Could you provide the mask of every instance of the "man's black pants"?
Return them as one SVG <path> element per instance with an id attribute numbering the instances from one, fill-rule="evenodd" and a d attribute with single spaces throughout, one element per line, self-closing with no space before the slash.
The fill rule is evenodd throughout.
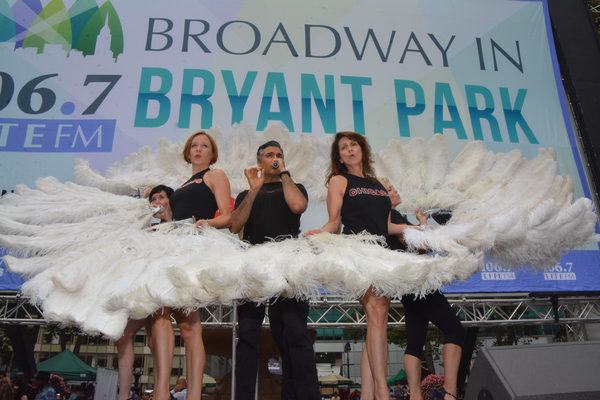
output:
<path id="1" fill-rule="evenodd" d="M 291 400 L 321 400 L 316 368 L 314 351 L 307 327 L 307 319 L 309 308 L 308 302 L 294 299 L 295 298 L 282 298 L 272 299 L 269 308 L 269 317 L 272 335 L 280 352 L 282 360 L 282 399 Z M 238 306 L 239 335 L 236 350 L 236 400 L 253 400 L 254 396 L 258 367 L 259 353 L 258 349 L 262 325 L 265 313 L 265 305 L 249 302 Z"/>

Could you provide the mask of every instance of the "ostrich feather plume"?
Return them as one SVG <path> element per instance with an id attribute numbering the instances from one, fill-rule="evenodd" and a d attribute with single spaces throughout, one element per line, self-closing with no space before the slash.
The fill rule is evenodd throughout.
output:
<path id="1" fill-rule="evenodd" d="M 480 270 L 487 255 L 504 267 L 515 269 L 530 266 L 539 271 L 554 265 L 565 252 L 599 240 L 596 234 L 597 217 L 591 201 L 585 198 L 574 200 L 572 177 L 557 175 L 556 151 L 542 148 L 534 159 L 526 159 L 520 151 L 494 154 L 481 142 L 469 142 L 455 159 L 451 161 L 443 135 L 434 135 L 428 142 L 418 138 L 406 142 L 392 141 L 372 158 L 378 176 L 389 178 L 404 199 L 398 210 L 411 212 L 419 208 L 448 211 L 453 215 L 447 224 L 434 230 L 406 229 L 404 237 L 410 249 L 427 249 L 429 254 L 393 252 L 382 245 L 385 238 L 364 234 L 346 236 L 325 234 L 251 246 L 228 234 L 211 228 L 198 229 L 189 223 L 165 223 L 149 228 L 150 212 L 147 201 L 128 196 L 137 188 L 162 184 L 177 188 L 192 174 L 182 157 L 183 144 L 161 139 L 155 151 L 147 146 L 109 167 L 104 176 L 91 169 L 87 160 L 75 160 L 74 169 L 75 183 L 62 183 L 51 177 L 38 179 L 33 189 L 21 184 L 0 200 L 0 244 L 10 252 L 4 259 L 10 269 L 28 278 L 22 288 L 23 294 L 42 307 L 46 320 L 79 326 L 86 333 L 119 338 L 129 318 L 141 319 L 166 306 L 190 311 L 213 304 L 230 304 L 235 301 L 261 301 L 277 296 L 310 298 L 325 290 L 346 299 L 355 299 L 371 289 L 384 296 L 397 297 L 409 293 L 426 294 L 456 280 L 464 280 Z M 228 177 L 233 197 L 249 187 L 243 169 L 256 165 L 257 147 L 271 139 L 280 142 L 285 155 L 285 165 L 295 181 L 306 185 L 311 202 L 324 201 L 332 138 L 300 135 L 296 138 L 274 125 L 260 134 L 244 122 L 234 125 L 226 135 L 217 126 L 208 131 L 219 147 L 219 159 L 213 167 L 222 169 Z"/>

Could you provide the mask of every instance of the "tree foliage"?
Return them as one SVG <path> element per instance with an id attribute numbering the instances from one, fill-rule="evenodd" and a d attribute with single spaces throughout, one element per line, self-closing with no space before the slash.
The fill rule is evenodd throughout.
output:
<path id="1" fill-rule="evenodd" d="M 591 14 L 596 26 L 596 28 L 599 34 L 600 34 L 600 10 L 597 11 L 596 9 L 600 9 L 600 1 L 595 0 L 597 1 L 588 1 L 588 4 L 590 8 Z"/>
<path id="2" fill-rule="evenodd" d="M 537 327 L 529 325 L 511 325 L 507 326 L 497 325 L 484 328 L 485 330 L 486 336 L 491 336 L 495 338 L 492 346 L 508 346 L 522 344 L 526 345 L 531 343 L 533 339 L 538 337 Z M 490 320 L 503 319 L 498 315 L 513 315 L 516 310 L 514 306 L 502 306 L 498 308 L 497 312 L 490 315 Z"/>
<path id="3" fill-rule="evenodd" d="M 10 340 L 3 328 L 0 328 L 0 355 L 3 356 L 3 355 L 12 351 L 12 347 L 10 343 Z"/>
<path id="4" fill-rule="evenodd" d="M 366 331 L 366 329 L 346 329 L 345 335 L 347 340 L 351 340 L 356 344 L 359 340 L 361 341 L 365 339 Z"/>
<path id="5" fill-rule="evenodd" d="M 428 329 L 425 345 L 424 358 L 427 364 L 427 368 L 431 373 L 435 373 L 435 361 L 439 361 L 442 360 L 442 349 L 445 339 L 443 332 L 438 329 Z M 406 329 L 393 329 L 388 332 L 388 342 L 397 345 L 402 348 L 406 348 L 407 344 Z"/>
<path id="6" fill-rule="evenodd" d="M 524 325 L 526 326 L 497 326 L 486 328 L 485 331 L 486 335 L 496 337 L 492 345 L 495 346 L 511 346 L 521 344 L 527 345 L 532 343 L 532 342 L 537 336 L 537 327 Z"/>
<path id="7" fill-rule="evenodd" d="M 44 332 L 44 338 L 47 342 L 51 342 L 55 338 L 59 338 L 59 343 L 61 347 L 61 352 L 66 350 L 67 345 L 75 344 L 73 351 L 74 355 L 78 355 L 82 342 L 83 336 L 81 336 L 81 332 L 78 328 L 71 326 L 66 327 L 62 328 L 59 326 L 54 324 L 50 324 L 45 327 Z"/>

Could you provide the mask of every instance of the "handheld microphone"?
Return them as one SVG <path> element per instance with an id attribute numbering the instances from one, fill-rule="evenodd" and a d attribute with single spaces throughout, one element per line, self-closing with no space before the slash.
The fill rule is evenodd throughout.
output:
<path id="1" fill-rule="evenodd" d="M 276 161 L 274 161 L 272 165 L 272 166 L 274 169 L 278 169 L 279 165 L 280 164 Z"/>
<path id="2" fill-rule="evenodd" d="M 155 208 L 151 207 L 150 210 L 152 214 L 153 215 L 158 214 L 163 212 L 163 207 L 160 205 Z"/>

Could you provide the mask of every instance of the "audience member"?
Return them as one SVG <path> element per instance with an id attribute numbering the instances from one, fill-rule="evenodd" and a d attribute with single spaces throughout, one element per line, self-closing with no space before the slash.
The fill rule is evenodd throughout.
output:
<path id="1" fill-rule="evenodd" d="M 37 371 L 36 378 L 37 388 L 39 391 L 37 395 L 35 396 L 35 400 L 56 400 L 56 392 L 52 387 L 50 383 L 50 373 L 46 371 Z"/>
<path id="2" fill-rule="evenodd" d="M 171 392 L 172 397 L 176 400 L 186 400 L 187 394 L 187 382 L 185 377 L 179 377 L 176 382 L 176 386 L 174 388 Z"/>

